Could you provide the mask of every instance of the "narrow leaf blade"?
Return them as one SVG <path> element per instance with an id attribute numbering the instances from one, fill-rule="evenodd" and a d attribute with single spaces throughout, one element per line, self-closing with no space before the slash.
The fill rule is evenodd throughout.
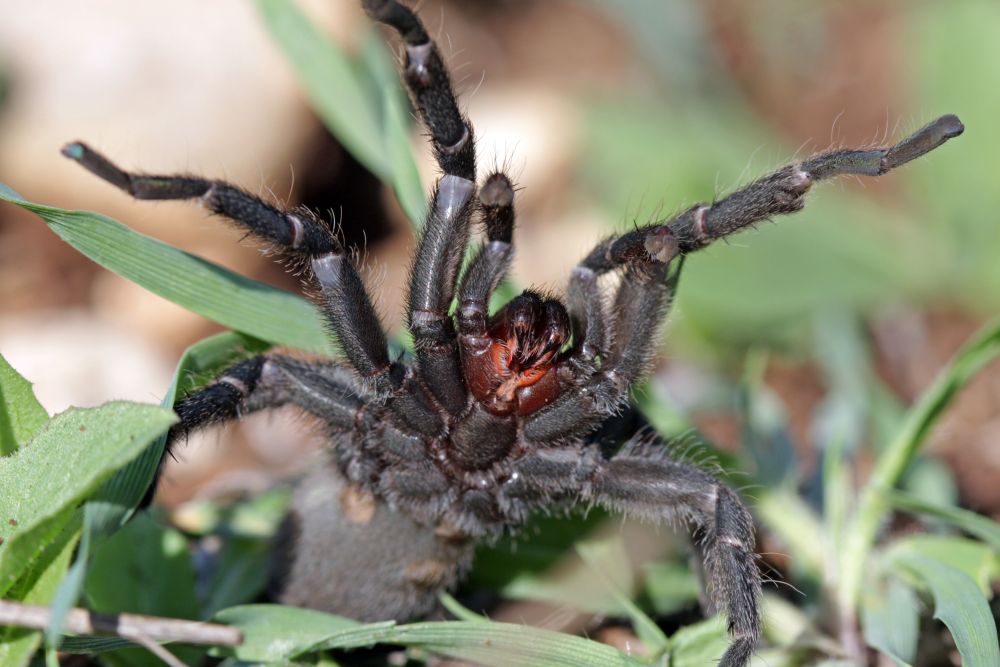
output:
<path id="1" fill-rule="evenodd" d="M 919 628 L 919 600 L 912 589 L 893 577 L 887 584 L 885 590 L 868 591 L 862 600 L 861 618 L 863 634 L 867 644 L 883 653 L 892 659 L 898 667 L 908 667 L 915 661 Z"/>
<path id="2" fill-rule="evenodd" d="M 966 667 L 994 667 L 1000 664 L 1000 646 L 995 623 L 986 600 L 974 581 L 965 573 L 942 562 L 911 552 L 901 552 L 894 555 L 893 562 L 911 573 L 924 586 L 929 590 L 935 604 L 934 617 L 942 621 L 949 629 Z"/>
<path id="3" fill-rule="evenodd" d="M 409 140 L 407 107 L 394 66 L 387 56 L 383 40 L 373 35 L 362 42 L 361 57 L 357 65 L 332 41 L 320 32 L 293 3 L 282 0 L 257 0 L 257 5 L 266 26 L 290 62 L 314 108 L 331 132 L 358 161 L 383 181 L 391 185 L 402 208 L 413 223 L 419 226 L 426 216 L 426 199 Z"/>
<path id="4" fill-rule="evenodd" d="M 19 200 L 0 191 L 0 199 L 13 203 L 40 216 L 58 236 L 96 263 L 166 299 L 216 322 L 272 343 L 330 355 L 333 350 L 319 314 L 314 306 L 301 297 L 247 278 L 222 267 L 130 229 L 116 221 L 96 213 L 67 210 Z"/>
<path id="5" fill-rule="evenodd" d="M 898 509 L 937 518 L 975 536 L 990 545 L 994 551 L 1000 553 L 1000 524 L 982 515 L 958 507 L 942 505 L 928 502 L 923 499 L 904 492 L 891 492 L 886 495 L 890 503 Z"/>
<path id="6" fill-rule="evenodd" d="M 392 186 L 400 206 L 415 226 L 421 226 L 427 215 L 427 199 L 417 166 L 410 140 L 412 124 L 406 97 L 401 88 L 396 64 L 389 56 L 385 43 L 380 34 L 373 31 L 365 41 L 360 56 L 365 73 L 374 85 L 380 107 L 383 137 L 387 162 L 392 168 Z"/>
<path id="7" fill-rule="evenodd" d="M 288 660 L 299 655 L 325 650 L 359 648 L 384 643 L 413 647 L 486 665 L 498 665 L 589 667 L 633 667 L 642 664 L 609 646 L 577 637 L 531 627 L 485 620 L 434 622 L 399 625 L 391 621 L 363 625 L 348 619 L 307 610 L 270 605 L 245 605 L 224 610 L 215 616 L 217 621 L 239 627 L 244 633 L 244 643 L 234 651 L 236 657 L 247 661 Z"/>
<path id="8" fill-rule="evenodd" d="M 908 412 L 898 434 L 879 458 L 868 482 L 861 495 L 853 524 L 848 532 L 843 556 L 839 592 L 839 606 L 843 609 L 855 609 L 860 595 L 866 567 L 879 525 L 890 506 L 886 493 L 894 489 L 905 469 L 920 450 L 934 425 L 959 391 L 981 370 L 1000 355 L 1000 320 L 995 320 L 984 327 L 955 355 L 947 367 L 942 370 L 931 386 Z"/>
<path id="9" fill-rule="evenodd" d="M 106 479 L 137 456 L 155 438 L 165 431 L 176 419 L 172 412 L 155 406 L 113 401 L 97 408 L 68 410 L 49 421 L 29 445 L 10 456 L 0 459 L 0 545 L 0 595 L 7 591 L 27 565 L 56 534 L 76 506 Z"/>
<path id="10" fill-rule="evenodd" d="M 345 630 L 311 647 L 309 652 L 339 648 L 359 648 L 381 642 L 421 648 L 440 654 L 489 666 L 504 667 L 514 664 L 526 667 L 629 667 L 643 664 L 608 645 L 574 636 L 533 627 L 506 623 L 471 621 L 448 621 L 398 625 L 391 623 L 377 623 Z"/>

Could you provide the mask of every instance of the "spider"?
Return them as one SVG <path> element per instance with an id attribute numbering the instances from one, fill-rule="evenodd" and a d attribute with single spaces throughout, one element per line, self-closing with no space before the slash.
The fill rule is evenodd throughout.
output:
<path id="1" fill-rule="evenodd" d="M 309 361 L 274 352 L 240 361 L 174 406 L 180 420 L 170 433 L 167 450 L 188 432 L 251 412 L 292 404 L 318 418 L 327 429 L 329 456 L 299 483 L 279 541 L 274 594 L 279 602 L 335 612 L 362 620 L 404 619 L 428 614 L 437 607 L 439 593 L 458 584 L 471 565 L 473 545 L 521 526 L 534 511 L 573 504 L 595 504 L 654 523 L 679 518 L 693 526 L 714 608 L 726 613 L 731 643 L 719 664 L 728 667 L 746 666 L 761 633 L 760 590 L 752 518 L 738 494 L 697 465 L 672 459 L 663 443 L 642 434 L 626 434 L 613 452 L 596 438 L 628 404 L 630 388 L 642 378 L 653 357 L 658 331 L 677 288 L 684 256 L 776 214 L 798 212 L 814 182 L 844 174 L 878 176 L 932 150 L 964 130 L 957 116 L 943 116 L 892 147 L 832 151 L 787 165 L 710 204 L 698 204 L 675 216 L 602 241 L 571 271 L 564 301 L 529 289 L 490 314 L 487 303 L 511 264 L 515 188 L 505 172 L 490 173 L 478 187 L 473 127 L 460 111 L 446 66 L 416 13 L 394 0 L 362 0 L 368 16 L 398 31 L 405 55 L 402 77 L 429 135 L 440 171 L 410 273 L 406 323 L 414 342 L 413 359 L 391 358 L 385 333 L 354 262 L 329 225 L 305 209 L 283 210 L 228 183 L 186 175 L 151 176 L 126 172 L 81 142 L 68 144 L 62 152 L 99 177 L 141 200 L 193 199 L 279 249 L 302 267 L 344 361 Z M 474 222 L 483 226 L 486 237 L 463 273 L 460 269 Z M 606 298 L 597 280 L 609 272 L 621 275 L 613 297 Z"/>

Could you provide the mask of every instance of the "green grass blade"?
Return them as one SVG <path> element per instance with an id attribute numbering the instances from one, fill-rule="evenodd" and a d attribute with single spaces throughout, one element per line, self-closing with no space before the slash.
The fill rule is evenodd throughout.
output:
<path id="1" fill-rule="evenodd" d="M 25 199 L 4 183 L 0 182 L 0 197 L 16 202 L 21 202 Z"/>
<path id="2" fill-rule="evenodd" d="M 886 548 L 884 558 L 887 562 L 891 562 L 899 554 L 915 554 L 940 562 L 965 574 L 976 583 L 982 595 L 989 597 L 991 593 L 991 582 L 1000 575 L 1000 561 L 993 549 L 979 541 L 963 537 L 947 535 L 918 533 L 899 539 Z"/>
<path id="3" fill-rule="evenodd" d="M 993 550 L 1000 553 L 1000 524 L 986 517 L 971 511 L 952 506 L 946 506 L 928 502 L 922 499 L 903 492 L 894 491 L 886 494 L 887 501 L 895 508 L 905 511 L 937 518 L 959 529 L 971 534 L 990 545 Z"/>
<path id="4" fill-rule="evenodd" d="M 782 481 L 791 479 L 796 464 L 794 444 L 789 425 L 787 411 L 782 399 L 764 383 L 764 375 L 768 361 L 767 353 L 757 350 L 748 354 L 739 394 L 740 414 L 743 423 L 741 443 L 744 455 L 753 462 L 754 478 L 758 483 L 770 488 L 778 487 Z"/>
<path id="5" fill-rule="evenodd" d="M 436 653 L 489 666 L 504 667 L 515 665 L 522 667 L 629 667 L 643 664 L 608 645 L 569 635 L 533 627 L 507 623 L 472 621 L 445 621 L 407 624 L 378 623 L 347 629 L 310 647 L 309 652 L 324 650 L 359 648 L 381 643 L 388 643 L 421 648 Z"/>
<path id="6" fill-rule="evenodd" d="M 44 634 L 46 647 L 53 649 L 58 648 L 62 638 L 62 632 L 66 617 L 70 611 L 76 604 L 79 598 L 87 568 L 91 546 L 93 529 L 92 520 L 84 510 L 84 515 L 81 539 L 73 562 L 59 584 L 52 602 L 51 608 L 52 616 Z"/>
<path id="7" fill-rule="evenodd" d="M 250 279 L 133 230 L 105 216 L 91 212 L 73 211 L 27 202 L 0 191 L 0 199 L 13 203 L 40 216 L 58 236 L 96 263 L 185 308 L 226 326 L 272 343 L 330 355 L 333 350 L 320 316 L 315 307 L 303 298 Z"/>
<path id="8" fill-rule="evenodd" d="M 315 27 L 293 2 L 285 0 L 257 0 L 258 9 L 269 31 L 290 62 L 315 110 L 333 134 L 358 161 L 383 181 L 392 186 L 403 209 L 414 224 L 421 225 L 426 213 L 425 196 L 409 141 L 407 107 L 400 89 L 399 79 L 380 39 L 370 38 L 363 43 L 362 58 L 357 67 L 339 47 Z"/>
<path id="9" fill-rule="evenodd" d="M 987 602 L 974 581 L 965 573 L 949 565 L 914 552 L 897 551 L 893 558 L 893 564 L 910 573 L 921 585 L 929 590 L 935 605 L 934 617 L 942 621 L 950 630 L 965 667 L 994 667 L 1000 664 L 1000 645 L 994 620 Z"/>
<path id="10" fill-rule="evenodd" d="M 0 457 L 11 454 L 30 439 L 48 419 L 48 415 L 35 397 L 30 383 L 15 371 L 0 354 Z"/>
<path id="11" fill-rule="evenodd" d="M 442 592 L 439 597 L 443 607 L 450 613 L 459 620 L 473 622 L 479 621 L 481 622 L 490 620 L 488 618 L 470 610 L 459 602 L 450 594 L 446 592 Z"/>
<path id="12" fill-rule="evenodd" d="M 434 622 L 399 625 L 390 621 L 363 625 L 351 620 L 318 612 L 275 605 L 243 605 L 218 612 L 214 620 L 239 627 L 244 633 L 244 643 L 233 650 L 236 658 L 247 661 L 270 661 L 289 660 L 297 656 L 324 650 L 361 648 L 386 643 L 424 649 L 431 652 L 472 661 L 478 664 L 503 666 L 590 667 L 634 667 L 642 664 L 609 646 L 577 637 L 531 627 L 485 620 Z"/>
<path id="13" fill-rule="evenodd" d="M 775 533 L 788 549 L 795 567 L 814 579 L 818 580 L 822 578 L 828 556 L 825 550 L 826 541 L 822 522 L 805 500 L 785 484 L 774 488 L 762 487 L 753 491 L 752 495 L 756 496 L 753 508 L 762 523 Z"/>
<path id="14" fill-rule="evenodd" d="M 0 535 L 0 595 L 7 591 L 31 561 L 58 532 L 81 501 L 116 471 L 138 456 L 150 441 L 166 431 L 176 418 L 172 412 L 156 406 L 113 401 L 97 408 L 68 410 L 49 421 L 27 447 L 0 460 Z"/>
<path id="15" fill-rule="evenodd" d="M 840 553 L 844 538 L 844 529 L 849 513 L 853 493 L 846 461 L 844 441 L 833 436 L 826 443 L 822 452 L 823 516 L 825 531 L 829 546 Z"/>
<path id="16" fill-rule="evenodd" d="M 900 431 L 879 458 L 859 501 L 857 514 L 848 535 L 843 556 L 838 601 L 842 614 L 853 614 L 856 609 L 868 558 L 879 526 L 890 506 L 885 494 L 894 488 L 903 472 L 919 450 L 933 426 L 959 390 L 977 373 L 1000 354 L 1000 321 L 993 321 L 959 351 L 931 386 L 908 412 Z"/>
<path id="17" fill-rule="evenodd" d="M 45 606 L 51 602 L 67 569 L 81 533 L 79 522 L 72 522 L 54 541 L 49 544 L 27 571 L 7 593 L 4 598 L 35 605 Z M 8 626 L 0 629 L 0 665 L 12 667 L 20 667 L 27 665 L 41 642 L 42 632 Z"/>
<path id="18" fill-rule="evenodd" d="M 867 591 L 862 600 L 862 631 L 867 644 L 891 658 L 898 667 L 910 667 L 916 657 L 919 628 L 919 601 L 914 591 L 908 586 L 893 578 L 888 581 L 884 590 L 880 589 Z"/>

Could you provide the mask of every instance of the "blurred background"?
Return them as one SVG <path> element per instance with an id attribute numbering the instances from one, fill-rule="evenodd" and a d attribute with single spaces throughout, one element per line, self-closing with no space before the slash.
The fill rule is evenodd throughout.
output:
<path id="1" fill-rule="evenodd" d="M 571 267 L 599 238 L 712 199 L 792 159 L 825 149 L 890 144 L 941 114 L 957 113 L 967 132 L 940 150 L 882 179 L 844 179 L 813 189 L 806 209 L 691 257 L 664 340 L 661 362 L 643 395 L 662 411 L 653 419 L 690 421 L 722 448 L 738 448 L 745 419 L 739 392 L 751 377 L 769 417 L 785 423 L 799 481 L 806 485 L 831 422 L 859 424 L 851 439 L 866 442 L 879 427 L 867 410 L 875 402 L 890 416 L 917 397 L 958 346 L 1000 306 L 1000 4 L 992 2 L 761 0 L 423 1 L 419 8 L 452 68 L 464 104 L 477 129 L 481 171 L 505 165 L 519 184 L 516 283 L 560 291 Z M 136 229 L 253 277 L 295 291 L 298 283 L 232 229 L 189 203 L 137 203 L 60 156 L 62 144 L 82 138 L 128 169 L 220 177 L 289 205 L 304 204 L 341 217 L 347 239 L 363 248 L 386 324 L 397 332 L 414 231 L 387 189 L 342 148 L 312 110 L 291 69 L 250 2 L 180 0 L 156 5 L 123 1 L 0 0 L 0 180 L 31 201 L 104 213 Z M 96 266 L 60 241 L 41 220 L 9 204 L 0 207 L 0 349 L 51 411 L 119 398 L 158 402 L 183 348 L 220 328 Z M 267 485 L 307 448 L 297 416 L 257 416 L 184 449 L 160 491 L 165 503 Z M 1000 512 L 1000 370 L 995 366 L 969 386 L 935 431 L 927 469 L 934 493 L 996 518 Z M 313 21 L 350 52 L 369 26 L 354 1 L 299 0 Z M 417 128 L 412 139 L 428 188 L 435 172 Z"/>

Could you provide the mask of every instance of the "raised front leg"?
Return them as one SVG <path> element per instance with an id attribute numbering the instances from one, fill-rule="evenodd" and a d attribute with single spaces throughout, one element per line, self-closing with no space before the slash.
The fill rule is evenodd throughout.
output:
<path id="1" fill-rule="evenodd" d="M 476 176 L 476 166 L 472 126 L 459 110 L 447 70 L 436 46 L 418 17 L 407 7 L 393 0 L 364 0 L 363 5 L 370 17 L 395 29 L 403 40 L 405 55 L 403 77 L 415 105 L 428 129 L 438 163 L 444 175 L 435 186 L 429 215 L 421 234 L 411 276 L 408 310 L 408 326 L 413 337 L 420 374 L 437 400 L 453 415 L 464 409 L 466 399 L 454 328 L 449 312 L 454 296 L 457 277 L 469 236 Z"/>
<path id="2" fill-rule="evenodd" d="M 623 404 L 633 383 L 642 376 L 653 353 L 658 328 L 675 291 L 684 255 L 772 216 L 801 210 L 805 203 L 805 195 L 814 182 L 841 175 L 881 175 L 931 151 L 965 130 L 958 118 L 952 115 L 941 117 L 892 147 L 873 149 L 832 151 L 784 167 L 711 204 L 700 204 L 666 222 L 650 225 L 601 242 L 574 271 L 570 287 L 571 314 L 582 344 L 596 349 L 608 329 L 612 344 L 598 367 L 584 362 L 579 368 L 583 390 L 569 393 L 530 419 L 524 433 L 532 441 L 541 442 L 582 437 Z M 615 270 L 623 271 L 622 282 L 614 300 L 615 322 L 602 327 L 602 307 L 595 284 L 597 276 Z"/>
<path id="3" fill-rule="evenodd" d="M 209 210 L 230 219 L 246 231 L 272 244 L 294 261 L 307 263 L 319 288 L 322 310 L 347 359 L 376 395 L 383 398 L 391 394 L 397 387 L 389 357 L 387 340 L 376 312 L 353 263 L 331 230 L 307 210 L 285 211 L 226 182 L 183 175 L 145 175 L 126 172 L 85 144 L 77 142 L 63 147 L 63 154 L 74 160 L 99 177 L 140 200 L 179 200 L 196 199 Z"/>
<path id="4" fill-rule="evenodd" d="M 651 228 L 666 227 L 676 240 L 677 248 L 674 254 L 691 252 L 772 216 L 801 210 L 805 204 L 804 196 L 815 182 L 842 175 L 880 176 L 933 150 L 964 131 L 964 126 L 955 115 L 947 115 L 937 119 L 893 146 L 873 149 L 845 149 L 823 153 L 802 162 L 791 164 L 757 180 L 712 204 L 699 204 L 664 224 Z"/>

